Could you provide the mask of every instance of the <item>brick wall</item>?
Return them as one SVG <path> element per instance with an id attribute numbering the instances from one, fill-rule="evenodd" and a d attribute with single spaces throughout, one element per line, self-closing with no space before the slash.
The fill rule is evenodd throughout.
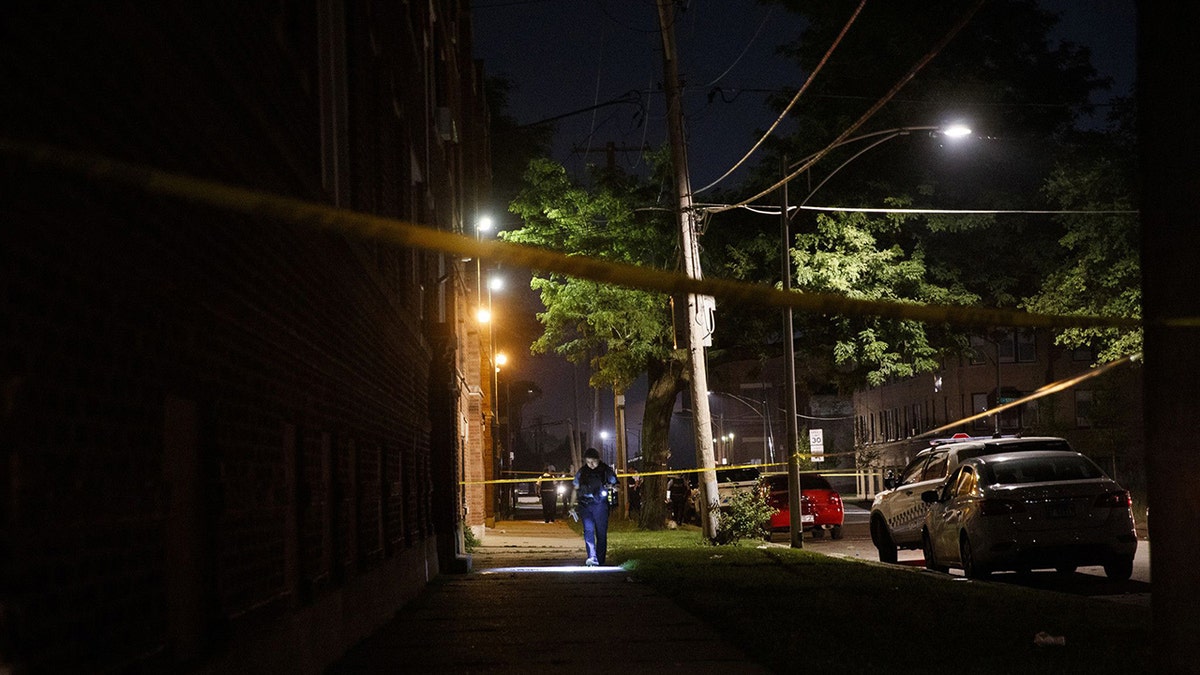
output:
<path id="1" fill-rule="evenodd" d="M 291 225 L 226 213 L 73 177 L 4 157 L 0 164 L 7 197 L 0 201 L 1 354 L 0 466 L 0 666 L 45 670 L 266 668 L 289 672 L 315 672 L 385 619 L 439 568 L 437 518 L 434 509 L 435 454 L 455 445 L 432 432 L 446 382 L 431 379 L 440 354 L 432 340 L 455 315 L 438 307 L 439 261 L 433 254 L 395 249 Z M 341 31 L 308 5 L 252 3 L 212 10 L 178 1 L 115 9 L 104 3 L 17 3 L 0 51 L 1 75 L 13 88 L 0 109 L 13 136 L 295 196 L 456 228 L 458 186 L 436 178 L 456 172 L 457 151 L 426 128 L 428 108 L 441 103 L 464 115 L 471 102 L 433 100 L 425 90 L 405 91 L 435 60 L 414 50 L 413 34 L 439 30 L 424 8 L 333 1 L 316 3 L 347 21 Z M 346 123 L 342 128 L 323 116 L 323 34 L 343 39 Z M 370 14 L 374 32 L 389 36 L 374 41 L 361 19 Z"/>

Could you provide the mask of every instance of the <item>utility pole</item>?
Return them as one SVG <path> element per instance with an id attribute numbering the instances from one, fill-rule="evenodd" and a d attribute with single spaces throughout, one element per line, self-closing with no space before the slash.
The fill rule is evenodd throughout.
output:
<path id="1" fill-rule="evenodd" d="M 783 334 L 785 346 L 786 371 L 787 377 L 786 389 L 783 393 L 787 418 L 785 426 L 790 523 L 789 529 L 790 543 L 793 548 L 803 548 L 802 498 L 799 479 L 798 446 L 799 435 L 797 417 L 793 311 L 790 305 L 783 310 Z M 781 202 L 781 259 L 782 287 L 785 292 L 791 292 L 791 270 L 787 180 L 780 186 Z M 786 177 L 788 168 L 786 156 L 782 160 L 782 173 Z"/>
<path id="2" fill-rule="evenodd" d="M 680 84 L 674 34 L 673 3 L 669 0 L 658 0 L 657 4 L 663 47 L 664 81 L 669 136 L 679 204 L 680 241 L 685 274 L 692 279 L 701 279 L 701 272 L 684 134 Z M 700 332 L 700 313 L 701 296 L 689 292 L 687 299 L 687 323 L 688 357 L 691 374 L 691 394 L 693 409 L 693 422 L 698 468 L 702 469 L 700 482 L 701 494 L 700 506 L 702 525 L 706 538 L 715 540 L 719 518 L 717 485 L 704 350 L 705 335 Z"/>
<path id="3" fill-rule="evenodd" d="M 619 480 L 619 495 L 622 517 L 627 520 L 629 515 L 629 489 L 630 483 L 626 475 L 628 470 L 627 466 L 628 456 L 625 436 L 626 432 L 625 421 L 625 396 L 614 386 L 614 423 L 616 439 L 617 471 L 621 476 Z"/>
<path id="4" fill-rule="evenodd" d="M 626 145 L 618 146 L 613 142 L 610 141 L 605 144 L 606 162 L 607 168 L 611 171 L 616 170 L 616 162 L 615 157 L 617 152 L 637 152 L 644 153 L 650 150 L 649 146 L 645 144 L 638 146 Z M 587 154 L 598 152 L 597 148 L 587 147 L 580 147 L 578 146 L 571 149 L 571 154 Z"/>

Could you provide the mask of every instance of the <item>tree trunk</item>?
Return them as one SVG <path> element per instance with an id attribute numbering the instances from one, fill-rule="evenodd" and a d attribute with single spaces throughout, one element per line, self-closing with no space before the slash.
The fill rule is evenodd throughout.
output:
<path id="1" fill-rule="evenodd" d="M 678 351 L 666 362 L 652 362 L 648 367 L 648 391 L 645 405 L 642 429 L 642 465 L 639 470 L 644 474 L 639 525 L 642 529 L 655 530 L 665 528 L 668 516 L 666 500 L 667 476 L 659 473 L 667 469 L 670 452 L 668 434 L 677 396 L 686 384 L 684 352 Z"/>

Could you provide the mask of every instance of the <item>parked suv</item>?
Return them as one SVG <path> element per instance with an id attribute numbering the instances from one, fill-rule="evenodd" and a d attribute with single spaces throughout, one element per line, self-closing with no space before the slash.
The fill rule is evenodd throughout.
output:
<path id="1" fill-rule="evenodd" d="M 731 498 L 736 494 L 743 492 L 754 492 L 758 487 L 760 475 L 760 469 L 753 467 L 740 467 L 717 471 L 719 505 L 723 509 L 728 508 Z"/>
<path id="2" fill-rule="evenodd" d="M 981 437 L 954 442 L 934 441 L 931 447 L 921 451 L 898 475 L 895 487 L 877 494 L 871 507 L 870 530 L 872 541 L 878 551 L 880 561 L 894 563 L 898 560 L 898 549 L 922 549 L 922 528 L 929 505 L 922 501 L 922 492 L 939 488 L 964 458 L 1030 450 L 1073 450 L 1063 438 L 1041 437 L 1020 438 L 1016 437 Z"/>

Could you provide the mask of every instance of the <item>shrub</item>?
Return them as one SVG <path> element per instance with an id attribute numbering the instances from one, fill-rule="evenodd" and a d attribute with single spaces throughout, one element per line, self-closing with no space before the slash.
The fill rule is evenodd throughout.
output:
<path id="1" fill-rule="evenodd" d="M 464 541 L 464 546 L 467 553 L 473 553 L 479 547 L 481 542 L 477 539 L 472 530 L 468 527 L 463 527 Z"/>
<path id="2" fill-rule="evenodd" d="M 721 513 L 713 543 L 717 545 L 732 545 L 744 538 L 762 538 L 765 534 L 770 518 L 777 510 L 767 504 L 765 495 L 756 489 L 735 493 Z"/>

